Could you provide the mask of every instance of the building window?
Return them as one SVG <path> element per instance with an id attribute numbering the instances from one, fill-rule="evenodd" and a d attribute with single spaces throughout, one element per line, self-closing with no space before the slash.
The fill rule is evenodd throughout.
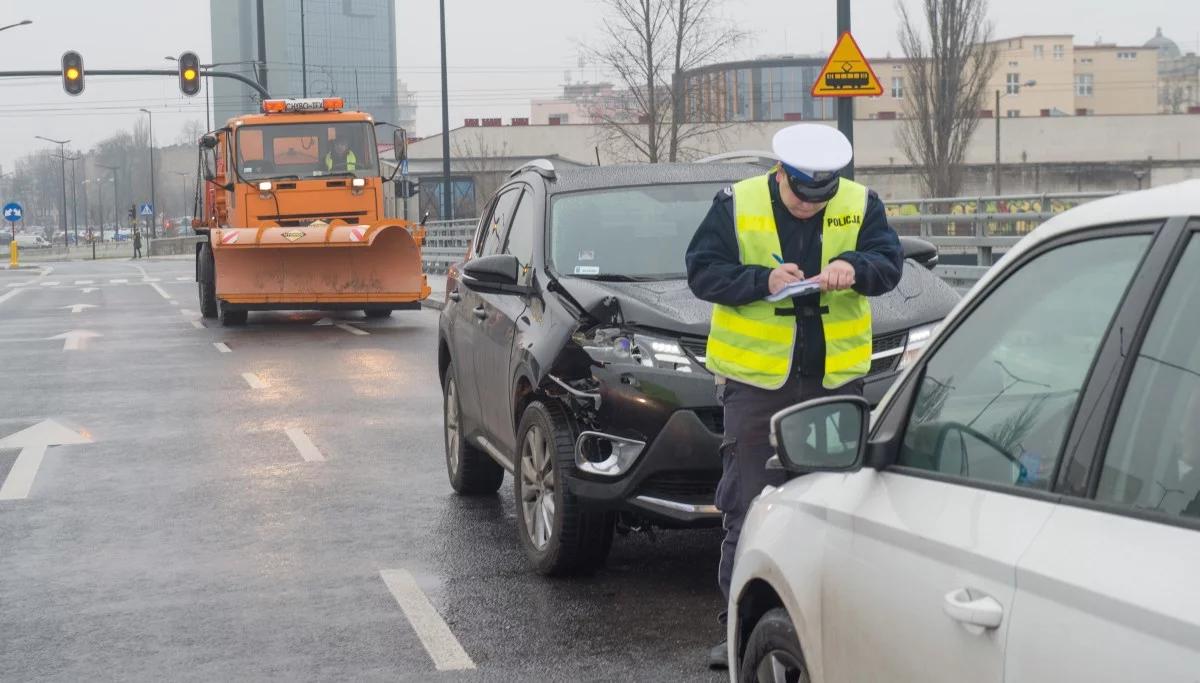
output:
<path id="1" fill-rule="evenodd" d="M 1075 84 L 1076 96 L 1083 97 L 1093 96 L 1094 90 L 1094 78 L 1093 74 L 1076 74 L 1075 79 Z"/>
<path id="2" fill-rule="evenodd" d="M 1065 49 L 1063 44 L 1057 44 L 1053 46 L 1053 59 L 1057 61 L 1063 59 L 1065 54 Z"/>
<path id="3" fill-rule="evenodd" d="M 891 84 L 891 96 L 895 99 L 903 99 L 904 95 L 903 82 L 903 77 L 893 76 Z"/>
<path id="4" fill-rule="evenodd" d="M 1018 61 L 1009 61 L 1007 65 L 1011 68 L 1016 68 L 1020 65 Z"/>
<path id="5" fill-rule="evenodd" d="M 1033 53 L 1034 59 L 1038 60 L 1042 60 L 1044 57 L 1044 46 L 1040 44 L 1033 46 Z"/>
<path id="6" fill-rule="evenodd" d="M 1011 109 L 1006 111 L 1006 117 L 1011 118 L 1016 118 L 1020 116 L 1020 111 Z"/>
<path id="7" fill-rule="evenodd" d="M 1020 78 L 1019 73 L 1008 73 L 1006 77 L 1006 94 L 1019 94 L 1020 90 Z"/>
<path id="8" fill-rule="evenodd" d="M 1117 60 L 1129 61 L 1137 59 L 1137 51 L 1121 51 L 1117 53 Z"/>
<path id="9" fill-rule="evenodd" d="M 1094 59 L 1089 57 L 1079 58 L 1079 63 L 1084 64 L 1092 64 Z"/>

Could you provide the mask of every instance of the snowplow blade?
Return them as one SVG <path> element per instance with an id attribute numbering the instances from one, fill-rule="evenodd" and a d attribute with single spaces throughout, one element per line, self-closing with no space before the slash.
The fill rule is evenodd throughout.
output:
<path id="1" fill-rule="evenodd" d="M 234 309 L 249 310 L 323 308 L 413 308 L 431 294 L 423 271 L 420 251 L 423 229 L 414 235 L 404 225 L 356 226 L 339 225 L 296 228 L 266 228 L 214 229 L 210 236 L 216 276 L 216 297 Z"/>

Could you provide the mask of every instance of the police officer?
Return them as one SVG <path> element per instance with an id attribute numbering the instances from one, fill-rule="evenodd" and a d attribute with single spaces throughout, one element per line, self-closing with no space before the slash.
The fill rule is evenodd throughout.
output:
<path id="1" fill-rule="evenodd" d="M 872 349 L 871 314 L 867 298 L 891 291 L 901 279 L 903 261 L 899 238 L 887 222 L 883 202 L 864 186 L 838 175 L 852 160 L 852 145 L 837 129 L 819 124 L 799 124 L 780 130 L 773 139 L 774 154 L 782 161 L 767 174 L 749 178 L 719 192 L 685 255 L 689 284 L 695 296 L 715 304 L 707 352 L 706 366 L 717 376 L 718 394 L 724 405 L 725 440 L 722 446 L 723 473 L 714 502 L 723 513 L 725 534 L 719 568 L 719 584 L 727 603 L 734 557 L 744 518 L 752 500 L 765 486 L 783 484 L 782 472 L 765 470 L 765 463 L 773 453 L 769 443 L 769 420 L 774 413 L 800 401 L 836 394 L 862 394 L 861 380 L 870 367 Z M 812 276 L 820 290 L 772 303 L 766 297 Z M 709 651 L 709 665 L 715 669 L 728 666 L 725 642 Z"/>

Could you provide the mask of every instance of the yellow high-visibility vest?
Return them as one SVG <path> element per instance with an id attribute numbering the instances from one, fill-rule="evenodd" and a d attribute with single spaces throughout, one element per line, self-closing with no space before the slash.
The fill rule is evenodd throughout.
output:
<path id="1" fill-rule="evenodd" d="M 760 300 L 741 306 L 715 305 L 706 352 L 706 366 L 717 375 L 766 389 L 778 389 L 785 384 L 792 370 L 797 320 L 793 315 L 777 315 L 777 309 L 791 308 L 791 301 L 773 303 Z M 850 289 L 820 294 L 821 315 L 826 347 L 823 384 L 826 388 L 834 388 L 866 375 L 870 368 L 872 349 L 871 311 L 868 299 Z M 769 175 L 743 180 L 733 186 L 735 225 L 741 260 L 744 265 L 758 265 L 773 269 L 779 265 L 773 256 L 782 253 L 769 190 Z M 843 253 L 856 250 L 858 237 L 866 210 L 867 190 L 865 186 L 842 178 L 837 193 L 824 210 L 821 238 L 821 269 Z"/>
<path id="2" fill-rule="evenodd" d="M 346 171 L 352 171 L 356 170 L 356 156 L 352 151 L 348 150 L 345 159 Z M 331 152 L 326 154 L 326 165 L 328 171 L 332 171 L 334 167 L 334 158 Z"/>

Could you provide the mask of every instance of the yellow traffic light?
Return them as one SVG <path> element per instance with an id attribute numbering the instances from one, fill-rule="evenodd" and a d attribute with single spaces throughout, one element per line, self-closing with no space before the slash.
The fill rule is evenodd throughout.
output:
<path id="1" fill-rule="evenodd" d="M 195 79 L 198 73 L 193 69 L 185 69 L 183 73 L 184 79 L 190 81 Z"/>
<path id="2" fill-rule="evenodd" d="M 66 73 L 66 77 L 70 80 L 75 81 L 79 76 L 79 70 L 72 67 L 67 69 Z"/>
<path id="3" fill-rule="evenodd" d="M 201 66 L 198 58 L 196 54 L 191 52 L 184 52 L 178 57 L 179 73 L 179 81 L 181 92 L 187 96 L 194 96 L 199 92 L 200 88 L 199 74 Z"/>
<path id="4" fill-rule="evenodd" d="M 75 51 L 69 51 L 63 54 L 61 62 L 62 66 L 62 70 L 63 84 L 65 92 L 70 95 L 78 95 L 84 90 L 84 67 L 81 55 Z"/>

